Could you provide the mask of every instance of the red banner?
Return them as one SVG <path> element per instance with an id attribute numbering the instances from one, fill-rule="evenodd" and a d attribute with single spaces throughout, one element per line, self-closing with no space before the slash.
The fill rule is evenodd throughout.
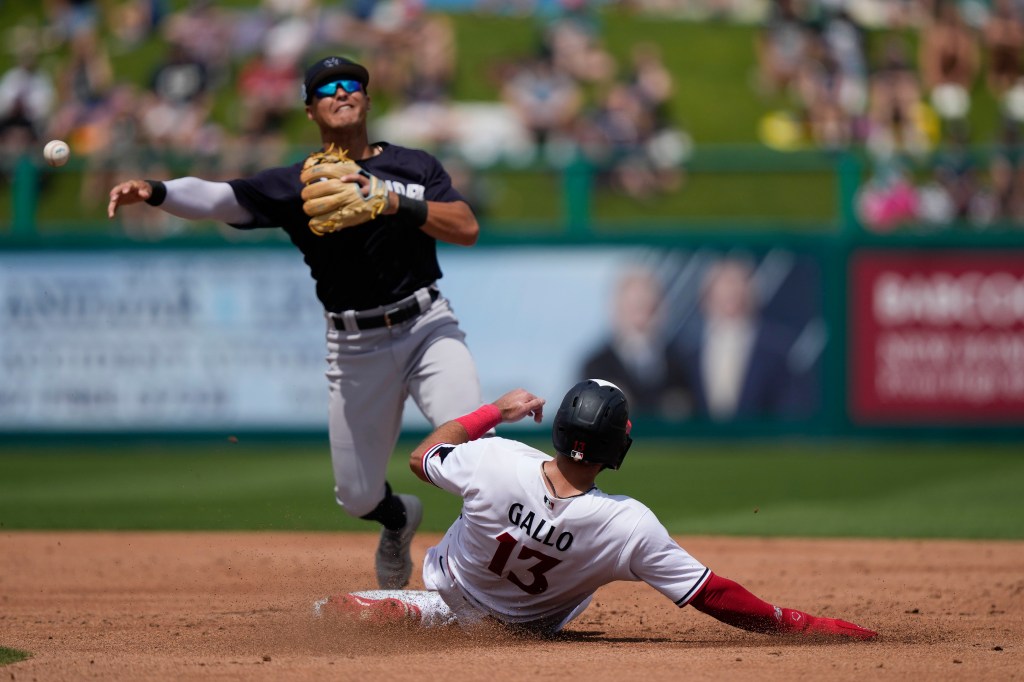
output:
<path id="1" fill-rule="evenodd" d="M 1019 423 L 1024 417 L 1024 251 L 920 252 L 866 251 L 852 258 L 849 282 L 850 295 L 849 362 L 850 412 L 855 422 L 867 424 L 925 423 L 967 425 L 974 423 Z"/>

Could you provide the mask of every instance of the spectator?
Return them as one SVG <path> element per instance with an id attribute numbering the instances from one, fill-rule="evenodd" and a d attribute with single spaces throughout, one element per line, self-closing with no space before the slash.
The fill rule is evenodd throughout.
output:
<path id="1" fill-rule="evenodd" d="M 847 86 L 846 77 L 823 37 L 817 33 L 810 33 L 808 37 L 806 57 L 798 68 L 795 81 L 795 90 L 798 94 L 812 141 L 820 148 L 829 149 L 847 148 L 854 140 L 854 121 L 844 106 L 843 97 Z"/>
<path id="2" fill-rule="evenodd" d="M 646 197 L 657 191 L 657 178 L 647 156 L 644 145 L 653 131 L 653 116 L 635 90 L 622 83 L 615 83 L 608 88 L 597 109 L 583 121 L 581 139 L 583 148 L 590 159 L 602 169 L 602 179 L 615 189 L 636 198 Z"/>
<path id="3" fill-rule="evenodd" d="M 915 28 L 920 26 L 923 17 L 926 13 L 927 0 L 875 0 L 880 16 L 879 25 L 891 27 L 897 29 Z"/>
<path id="4" fill-rule="evenodd" d="M 230 74 L 231 46 L 231 26 L 225 13 L 211 0 L 191 0 L 186 8 L 167 17 L 163 26 L 164 37 L 181 60 L 202 65 L 205 81 L 218 87 L 224 84 Z"/>
<path id="5" fill-rule="evenodd" d="M 208 94 L 209 84 L 209 72 L 205 63 L 192 57 L 181 43 L 171 42 L 167 57 L 153 72 L 150 84 L 153 94 L 162 101 L 172 104 L 185 104 L 200 101 Z"/>
<path id="6" fill-rule="evenodd" d="M 205 124 L 210 105 L 208 71 L 205 64 L 189 56 L 182 44 L 170 43 L 168 57 L 155 70 L 151 78 L 149 95 L 142 118 L 144 134 L 149 142 L 158 148 L 187 154 L 195 148 L 194 143 L 200 128 Z"/>
<path id="7" fill-rule="evenodd" d="M 168 0 L 125 0 L 114 8 L 111 14 L 111 31 L 124 48 L 130 49 L 142 43 L 156 33 L 163 19 L 168 13 Z"/>
<path id="8" fill-rule="evenodd" d="M 672 124 L 671 103 L 675 88 L 674 76 L 664 62 L 660 47 L 656 43 L 644 42 L 635 45 L 631 52 L 630 68 L 626 81 L 640 96 L 646 108 L 652 112 L 655 127 L 664 127 Z"/>
<path id="9" fill-rule="evenodd" d="M 258 170 L 282 162 L 288 142 L 285 136 L 285 128 L 288 118 L 299 109 L 295 104 L 295 93 L 299 90 L 301 82 L 300 68 L 289 50 L 275 50 L 275 44 L 268 35 L 260 52 L 249 59 L 242 68 L 236 80 L 238 108 L 238 135 L 223 140 L 226 152 L 213 169 L 213 173 L 228 177 L 253 173 Z M 234 230 L 225 230 L 225 235 L 235 238 Z"/>
<path id="10" fill-rule="evenodd" d="M 1013 87 L 1021 87 L 1020 81 L 1022 76 L 1021 61 L 1021 53 L 1024 48 L 1024 23 L 1022 19 L 1019 5 L 1013 0 L 995 0 L 991 13 L 983 31 L 984 49 L 987 55 L 986 66 L 986 84 L 992 95 L 1001 101 Z"/>
<path id="11" fill-rule="evenodd" d="M 453 24 L 447 16 L 409 13 L 380 46 L 373 50 L 375 71 L 383 74 L 386 82 L 383 86 L 392 97 L 388 115 L 377 120 L 378 131 L 391 130 L 383 136 L 429 149 L 440 150 L 450 145 L 458 145 L 472 135 L 487 136 L 482 130 L 464 120 L 465 109 L 451 101 L 456 69 L 456 43 Z"/>
<path id="12" fill-rule="evenodd" d="M 70 60 L 66 67 L 60 70 L 60 82 L 59 91 L 62 101 L 51 125 L 51 132 L 54 137 L 69 139 L 77 153 L 88 155 L 99 149 L 102 134 L 98 132 L 110 94 L 115 84 L 114 71 L 104 43 L 96 30 L 82 30 L 75 34 L 70 43 Z"/>
<path id="13" fill-rule="evenodd" d="M 0 152 L 9 157 L 14 157 L 22 153 L 40 140 L 55 102 L 55 90 L 51 77 L 40 67 L 37 49 L 26 43 L 17 48 L 17 63 L 0 77 Z"/>
<path id="14" fill-rule="evenodd" d="M 797 0 L 772 0 L 767 20 L 758 33 L 755 44 L 759 71 L 759 84 L 762 92 L 769 95 L 788 93 L 795 80 L 799 68 L 806 55 L 808 36 L 808 29 L 798 9 Z"/>
<path id="15" fill-rule="evenodd" d="M 506 83 L 502 91 L 502 98 L 519 117 L 532 136 L 536 145 L 541 148 L 554 138 L 568 137 L 581 111 L 583 100 L 581 89 L 571 77 L 555 68 L 551 62 L 542 58 L 535 58 L 519 68 Z"/>
<path id="16" fill-rule="evenodd" d="M 996 147 L 989 164 L 989 172 L 992 184 L 994 220 L 1013 223 L 1024 223 L 1024 165 L 1021 154 L 1021 136 L 1020 125 L 1018 121 L 1008 119 L 1003 122 Z"/>
<path id="17" fill-rule="evenodd" d="M 581 84 L 607 83 L 615 75 L 616 67 L 615 59 L 604 47 L 599 24 L 591 4 L 583 0 L 561 0 L 560 14 L 547 22 L 543 37 L 543 53 L 551 62 L 556 70 L 566 74 Z"/>
<path id="18" fill-rule="evenodd" d="M 919 62 L 923 85 L 937 114 L 943 121 L 959 121 L 967 117 L 971 104 L 971 90 L 980 66 L 980 56 L 977 42 L 971 30 L 963 20 L 957 5 L 953 0 L 937 0 L 932 17 L 922 30 L 919 48 Z"/>
<path id="19" fill-rule="evenodd" d="M 635 198 L 644 198 L 656 193 L 676 190 L 681 184 L 684 174 L 683 164 L 689 152 L 690 142 L 684 132 L 667 124 L 659 128 L 657 112 L 639 88 L 625 83 L 617 82 L 610 85 L 600 100 L 597 108 L 581 119 L 577 127 L 577 140 L 587 158 L 601 169 L 600 179 L 614 189 Z"/>
<path id="20" fill-rule="evenodd" d="M 859 191 L 856 200 L 857 210 L 861 220 L 868 229 L 877 232 L 888 232 L 917 220 L 922 213 L 919 203 L 921 199 L 904 164 L 895 154 L 880 154 L 875 156 L 873 174 Z M 948 220 L 948 197 L 943 192 L 924 196 L 928 204 L 924 209 L 934 222 L 944 222 Z"/>
<path id="21" fill-rule="evenodd" d="M 970 221 L 976 223 L 987 223 L 990 217 L 985 195 L 981 191 L 980 179 L 977 164 L 970 148 L 970 140 L 965 126 L 954 126 L 947 131 L 946 143 L 939 151 L 934 162 L 933 173 L 936 181 L 949 199 L 950 212 L 949 221 Z"/>
<path id="22" fill-rule="evenodd" d="M 682 165 L 688 156 L 691 146 L 689 137 L 677 125 L 672 115 L 672 97 L 675 90 L 675 83 L 671 72 L 663 60 L 660 48 L 655 43 L 638 43 L 631 52 L 631 69 L 626 81 L 639 99 L 653 128 L 646 139 L 646 152 L 658 177 L 658 185 L 662 191 L 673 191 L 679 188 L 683 174 Z"/>
<path id="23" fill-rule="evenodd" d="M 874 155 L 884 157 L 900 152 L 905 152 L 919 156 L 925 154 L 931 146 L 921 84 L 917 73 L 910 61 L 906 42 L 901 38 L 891 35 L 884 43 L 880 63 L 870 77 L 867 140 L 867 146 Z"/>
<path id="24" fill-rule="evenodd" d="M 412 64 L 413 43 L 418 40 L 417 31 L 423 22 L 424 12 L 423 4 L 417 0 L 388 0 L 383 2 L 358 0 L 350 9 L 349 22 L 343 26 L 344 32 L 342 36 L 346 43 L 358 48 L 368 56 L 368 65 L 374 73 L 375 91 L 391 98 L 402 99 L 407 85 Z M 441 32 L 431 38 L 442 37 Z"/>
<path id="25" fill-rule="evenodd" d="M 258 137 L 273 137 L 280 133 L 287 118 L 299 109 L 295 104 L 295 93 L 300 89 L 302 73 L 297 60 L 300 55 L 286 49 L 277 49 L 275 43 L 268 39 L 259 53 L 248 60 L 243 66 L 236 80 L 239 105 L 240 127 L 246 134 Z"/>
<path id="26" fill-rule="evenodd" d="M 107 189 L 125 175 L 144 174 L 146 158 L 140 123 L 138 119 L 139 99 L 137 89 L 130 85 L 120 84 L 114 86 L 102 106 L 96 109 L 91 124 L 92 150 L 85 158 L 87 172 L 83 173 L 79 202 L 84 207 L 92 207 L 105 198 Z"/>
<path id="27" fill-rule="evenodd" d="M 44 9 L 50 23 L 49 28 L 53 31 L 60 42 L 69 41 L 81 31 L 92 32 L 97 30 L 99 15 L 97 4 L 94 0 L 44 0 Z"/>
<path id="28" fill-rule="evenodd" d="M 276 12 L 258 35 L 258 48 L 255 52 L 262 52 L 266 59 L 277 67 L 299 69 L 299 65 L 307 53 L 311 44 L 315 44 L 318 37 L 317 21 L 319 16 L 316 8 L 310 4 L 309 0 L 301 0 L 289 9 L 285 6 L 277 7 Z M 280 0 L 276 0 L 275 5 L 282 4 Z M 254 52 L 248 52 L 246 56 L 251 56 Z"/>
<path id="29" fill-rule="evenodd" d="M 840 78 L 839 86 L 836 92 L 836 102 L 846 118 L 855 128 L 853 137 L 860 141 L 861 131 L 857 130 L 867 109 L 867 83 L 868 73 L 866 47 L 866 38 L 862 28 L 842 6 L 830 11 L 825 20 L 821 34 L 830 58 L 834 63 Z"/>
<path id="30" fill-rule="evenodd" d="M 612 302 L 610 336 L 583 361 L 580 377 L 602 377 L 615 384 L 623 391 L 636 414 L 678 420 L 689 416 L 692 402 L 690 380 L 676 355 L 668 351 L 665 329 L 666 310 L 662 285 L 655 273 L 644 267 L 632 267 L 621 273 L 617 281 Z"/>
<path id="31" fill-rule="evenodd" d="M 409 28 L 410 37 L 407 44 L 408 60 L 408 68 L 400 99 L 406 104 L 424 103 L 448 105 L 455 79 L 456 63 L 456 43 L 454 29 L 450 18 L 442 15 L 435 16 L 423 16 Z"/>

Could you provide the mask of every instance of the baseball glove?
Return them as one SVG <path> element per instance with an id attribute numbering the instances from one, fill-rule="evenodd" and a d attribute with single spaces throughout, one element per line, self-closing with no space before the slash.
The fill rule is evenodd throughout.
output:
<path id="1" fill-rule="evenodd" d="M 310 217 L 309 224 L 311 231 L 320 236 L 364 223 L 378 216 L 387 204 L 388 190 L 382 180 L 359 167 L 355 161 L 349 159 L 345 150 L 337 149 L 332 145 L 325 150 L 316 152 L 308 156 L 304 162 L 300 177 L 304 187 L 301 193 L 304 212 Z M 342 176 L 362 174 L 369 180 L 365 190 L 359 183 L 341 181 Z"/>

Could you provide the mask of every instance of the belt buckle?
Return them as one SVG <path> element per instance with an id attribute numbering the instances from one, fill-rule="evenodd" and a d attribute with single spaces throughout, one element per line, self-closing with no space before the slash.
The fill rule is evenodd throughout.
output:
<path id="1" fill-rule="evenodd" d="M 397 307 L 390 310 L 384 310 L 383 316 L 386 328 L 391 329 L 393 324 L 391 317 L 393 315 L 397 315 L 401 312 L 401 308 Z"/>

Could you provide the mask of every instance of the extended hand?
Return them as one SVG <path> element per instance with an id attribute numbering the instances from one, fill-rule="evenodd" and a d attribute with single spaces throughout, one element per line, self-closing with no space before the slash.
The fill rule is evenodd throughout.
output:
<path id="1" fill-rule="evenodd" d="M 118 207 L 122 205 L 128 205 L 142 202 L 149 198 L 152 194 L 152 187 L 146 180 L 129 180 L 116 185 L 110 192 L 109 196 L 108 211 L 108 218 L 113 218 Z"/>
<path id="2" fill-rule="evenodd" d="M 543 418 L 543 406 L 546 401 L 519 387 L 507 393 L 496 400 L 493 405 L 501 411 L 502 421 L 506 423 L 516 422 L 531 414 L 535 423 L 540 423 Z"/>

